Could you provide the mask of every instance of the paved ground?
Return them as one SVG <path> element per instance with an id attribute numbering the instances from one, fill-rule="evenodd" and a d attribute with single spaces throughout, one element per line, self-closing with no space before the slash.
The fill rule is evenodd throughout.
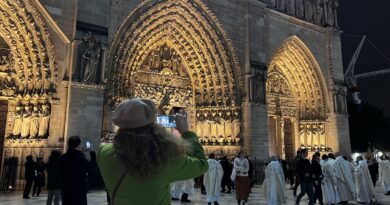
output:
<path id="1" fill-rule="evenodd" d="M 12 193 L 10 194 L 0 194 L 0 205 L 42 205 L 46 204 L 46 193 L 43 193 L 40 197 L 27 200 L 22 199 L 21 194 Z M 88 204 L 93 205 L 106 205 L 106 197 L 105 192 L 101 191 L 96 191 L 88 194 Z M 256 186 L 251 193 L 248 205 L 267 205 L 266 201 L 262 193 L 260 193 L 260 187 Z M 206 196 L 197 194 L 189 199 L 193 201 L 190 203 L 185 203 L 173 202 L 172 205 L 181 205 L 185 204 L 190 205 L 207 205 Z M 220 202 L 221 205 L 236 205 L 234 194 L 222 194 L 222 198 Z M 380 188 L 377 188 L 379 203 L 377 204 L 390 205 L 390 196 L 385 196 L 383 192 Z M 294 205 L 294 199 L 292 195 L 292 191 L 288 189 L 288 205 Z M 303 205 L 308 203 L 307 197 L 304 197 L 300 203 Z M 197 188 L 196 191 L 198 193 L 201 191 Z M 353 202 L 349 204 L 357 204 Z"/>

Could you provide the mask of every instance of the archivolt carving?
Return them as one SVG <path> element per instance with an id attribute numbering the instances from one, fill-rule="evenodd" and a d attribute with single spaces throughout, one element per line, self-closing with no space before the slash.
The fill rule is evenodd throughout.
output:
<path id="1" fill-rule="evenodd" d="M 48 32 L 40 14 L 30 0 L 4 0 L 0 2 L 0 38 L 4 39 L 0 49 L 4 51 L 1 54 L 0 84 L 1 96 L 12 97 L 19 96 L 23 97 L 28 96 L 45 96 L 49 95 L 55 91 L 55 83 L 58 74 L 56 69 L 53 46 Z"/>
<path id="2" fill-rule="evenodd" d="M 133 87 L 136 80 L 136 73 L 143 71 L 160 71 L 164 70 L 163 62 L 157 62 L 159 66 L 150 64 L 155 60 L 165 60 L 166 66 L 181 77 L 188 77 L 188 82 L 190 82 L 193 100 L 198 108 L 217 105 L 228 106 L 239 103 L 239 87 L 241 83 L 239 75 L 240 72 L 236 55 L 229 40 L 216 19 L 202 2 L 198 0 L 191 1 L 185 0 L 168 0 L 166 1 L 145 1 L 128 16 L 114 37 L 108 67 L 112 68 L 112 74 L 109 97 L 115 101 L 119 99 L 135 96 Z M 165 47 L 169 50 L 164 51 Z M 177 72 L 173 70 L 177 68 Z"/>
<path id="3" fill-rule="evenodd" d="M 327 105 L 326 88 L 321 72 L 320 68 L 310 51 L 298 37 L 294 36 L 285 41 L 275 55 L 269 66 L 268 74 L 269 78 L 267 84 L 267 101 L 271 108 L 271 115 L 273 111 L 272 108 L 275 95 L 281 98 L 284 96 L 280 89 L 288 89 L 288 93 L 292 96 L 295 102 L 289 102 L 298 109 L 295 116 L 300 120 L 316 120 L 325 121 L 327 118 L 327 113 L 328 109 Z M 279 88 L 271 84 L 279 81 L 276 79 L 282 79 L 279 84 L 284 84 Z M 279 91 L 274 91 L 276 87 Z"/>

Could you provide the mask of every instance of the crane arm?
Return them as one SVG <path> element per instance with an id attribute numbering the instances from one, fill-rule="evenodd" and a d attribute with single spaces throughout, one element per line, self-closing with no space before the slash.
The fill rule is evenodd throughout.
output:
<path id="1" fill-rule="evenodd" d="M 390 69 L 384 69 L 382 70 L 369 72 L 355 75 L 352 77 L 356 79 L 361 78 L 373 77 L 378 75 L 387 74 L 385 73 L 390 73 Z"/>

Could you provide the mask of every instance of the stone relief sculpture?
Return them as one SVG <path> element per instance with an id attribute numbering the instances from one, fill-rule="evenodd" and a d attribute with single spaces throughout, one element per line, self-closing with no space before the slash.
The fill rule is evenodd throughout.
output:
<path id="1" fill-rule="evenodd" d="M 30 129 L 29 138 L 33 138 L 37 137 L 39 129 L 39 111 L 37 106 L 34 106 L 33 109 L 31 116 L 31 120 Z"/>
<path id="2" fill-rule="evenodd" d="M 21 134 L 22 126 L 23 112 L 22 107 L 18 105 L 17 107 L 16 105 L 16 111 L 14 115 L 14 119 L 12 133 L 13 136 L 19 136 Z"/>
<path id="3" fill-rule="evenodd" d="M 300 145 L 306 145 L 305 134 L 305 126 L 303 124 L 299 124 L 299 133 Z"/>
<path id="4" fill-rule="evenodd" d="M 295 5 L 295 0 L 287 0 L 286 7 L 287 14 L 294 15 L 295 15 L 295 10 L 296 12 Z"/>
<path id="5" fill-rule="evenodd" d="M 101 54 L 101 43 L 98 41 L 96 39 L 91 33 L 88 33 L 84 36 L 82 44 L 80 46 L 83 50 L 81 58 L 81 64 L 80 73 L 81 77 L 80 80 L 81 82 L 90 83 L 96 83 L 97 79 L 97 73 L 99 70 Z"/>
<path id="6" fill-rule="evenodd" d="M 49 108 L 50 108 L 48 104 L 44 104 L 41 106 L 41 110 L 39 118 L 39 126 L 38 137 L 42 138 L 46 136 L 48 133 L 49 124 L 50 118 L 50 112 Z"/>
<path id="7" fill-rule="evenodd" d="M 312 132 L 311 125 L 309 124 L 304 125 L 306 126 L 305 129 L 306 139 L 306 143 L 308 147 L 312 147 Z"/>
<path id="8" fill-rule="evenodd" d="M 23 117 L 21 131 L 21 136 L 22 138 L 26 138 L 28 137 L 30 133 L 31 117 L 32 112 L 31 111 L 31 107 L 28 105 L 24 106 L 24 108 Z"/>
<path id="9" fill-rule="evenodd" d="M 318 25 L 324 26 L 325 25 L 324 20 L 325 22 L 325 17 L 324 4 L 324 0 L 314 0 L 314 23 Z"/>
<path id="10" fill-rule="evenodd" d="M 313 20 L 313 0 L 304 0 L 304 5 L 305 9 L 304 7 L 305 18 L 306 20 L 312 22 Z"/>
<path id="11" fill-rule="evenodd" d="M 323 124 L 319 124 L 318 127 L 319 141 L 321 146 L 325 146 L 326 142 L 325 137 L 325 125 Z"/>
<path id="12" fill-rule="evenodd" d="M 296 12 L 295 12 L 297 17 L 302 18 L 306 17 L 305 16 L 305 7 L 304 0 L 295 0 L 296 4 L 295 9 L 296 7 Z"/>
<path id="13" fill-rule="evenodd" d="M 249 98 L 250 102 L 265 104 L 265 95 L 266 93 L 265 86 L 266 76 L 265 78 L 266 73 L 265 71 L 261 71 L 256 69 L 252 69 L 252 72 L 250 76 L 249 74 Z"/>
<path id="14" fill-rule="evenodd" d="M 286 10 L 286 0 L 277 0 L 276 3 L 276 9 L 279 11 L 285 12 Z"/>

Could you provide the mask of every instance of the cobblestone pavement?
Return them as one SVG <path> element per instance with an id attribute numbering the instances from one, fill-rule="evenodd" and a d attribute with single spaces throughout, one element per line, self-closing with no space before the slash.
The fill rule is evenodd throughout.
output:
<path id="1" fill-rule="evenodd" d="M 39 197 L 32 198 L 28 200 L 22 199 L 22 193 L 11 193 L 9 194 L 0 194 L 0 205 L 42 205 L 46 204 L 46 198 L 47 196 L 45 192 Z M 93 205 L 106 205 L 106 195 L 104 191 L 94 191 L 88 194 L 88 204 Z M 266 205 L 267 203 L 265 198 L 261 192 L 260 194 L 260 186 L 255 186 L 253 189 L 248 202 L 249 205 Z M 190 205 L 207 205 L 206 196 L 199 194 L 200 190 L 196 188 L 196 195 L 189 198 L 193 201 L 191 203 L 187 203 L 173 202 L 172 205 L 181 205 L 185 204 Z M 220 205 L 236 205 L 235 194 L 227 194 L 223 193 L 221 197 Z M 390 196 L 385 196 L 384 193 L 380 187 L 377 187 L 377 195 L 379 202 L 376 204 L 390 205 Z M 288 190 L 288 205 L 294 205 L 294 198 L 291 190 Z M 300 204 L 304 205 L 308 203 L 307 197 L 303 197 L 303 198 Z M 357 204 L 356 202 L 352 202 L 349 204 Z"/>

